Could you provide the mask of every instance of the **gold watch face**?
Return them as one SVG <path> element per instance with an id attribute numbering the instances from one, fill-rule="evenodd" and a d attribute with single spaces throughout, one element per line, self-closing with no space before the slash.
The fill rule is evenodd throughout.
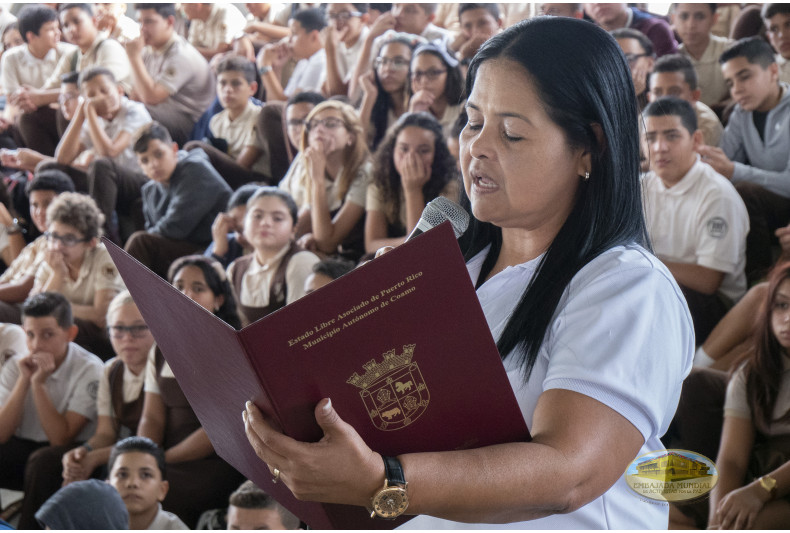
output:
<path id="1" fill-rule="evenodd" d="M 759 481 L 763 488 L 769 492 L 771 492 L 775 487 L 777 483 L 775 479 L 769 476 L 762 476 Z"/>
<path id="2" fill-rule="evenodd" d="M 381 518 L 390 519 L 398 517 L 405 511 L 408 506 L 408 497 L 405 489 L 401 487 L 389 487 L 383 489 L 374 496 L 372 503 L 374 512 Z"/>

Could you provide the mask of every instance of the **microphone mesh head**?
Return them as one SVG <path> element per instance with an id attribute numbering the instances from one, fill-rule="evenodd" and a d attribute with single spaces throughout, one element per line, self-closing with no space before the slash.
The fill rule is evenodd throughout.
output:
<path id="1" fill-rule="evenodd" d="M 435 227 L 446 220 L 450 221 L 456 238 L 459 238 L 466 230 L 469 224 L 469 215 L 461 206 L 444 197 L 440 196 L 427 204 L 423 212 L 422 217 L 431 227 Z"/>

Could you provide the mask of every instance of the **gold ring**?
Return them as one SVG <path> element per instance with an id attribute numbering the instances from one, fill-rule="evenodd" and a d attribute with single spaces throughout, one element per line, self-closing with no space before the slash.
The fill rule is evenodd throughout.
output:
<path id="1" fill-rule="evenodd" d="M 273 471 L 274 476 L 272 480 L 272 482 L 276 484 L 279 480 L 281 473 L 279 469 L 278 468 L 274 468 Z"/>

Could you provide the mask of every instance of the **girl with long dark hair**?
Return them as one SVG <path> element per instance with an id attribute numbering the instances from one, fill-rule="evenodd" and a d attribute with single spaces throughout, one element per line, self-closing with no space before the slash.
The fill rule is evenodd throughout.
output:
<path id="1" fill-rule="evenodd" d="M 411 94 L 409 79 L 410 64 L 414 47 L 425 41 L 419 37 L 401 33 L 396 33 L 383 44 L 374 63 L 374 69 L 360 78 L 363 96 L 359 111 L 360 120 L 365 129 L 369 145 L 375 150 L 391 125 L 395 123 L 400 116 L 407 111 Z"/>
<path id="2" fill-rule="evenodd" d="M 785 529 L 790 520 L 790 504 L 787 499 L 790 488 L 790 351 L 790 264 L 786 262 L 775 267 L 770 277 L 752 339 L 752 347 L 744 362 L 734 373 L 727 387 L 721 443 L 716 463 L 719 471 L 719 479 L 711 494 L 708 529 Z"/>
<path id="3" fill-rule="evenodd" d="M 405 236 L 416 226 L 427 203 L 441 195 L 457 202 L 461 186 L 455 171 L 455 162 L 449 151 L 441 126 L 435 118 L 427 112 L 404 114 L 388 134 L 374 156 L 373 184 L 369 185 L 366 204 L 365 245 L 367 253 L 374 253 L 383 246 L 395 246 L 404 242 Z"/>

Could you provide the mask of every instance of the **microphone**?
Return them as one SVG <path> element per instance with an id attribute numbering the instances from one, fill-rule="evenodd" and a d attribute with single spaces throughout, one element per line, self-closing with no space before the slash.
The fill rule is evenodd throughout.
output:
<path id="1" fill-rule="evenodd" d="M 406 240 L 407 242 L 419 235 L 437 226 L 445 221 L 450 221 L 456 238 L 459 238 L 466 230 L 469 224 L 469 214 L 459 205 L 444 197 L 439 196 L 427 204 L 423 211 L 420 219 L 418 223 Z"/>

